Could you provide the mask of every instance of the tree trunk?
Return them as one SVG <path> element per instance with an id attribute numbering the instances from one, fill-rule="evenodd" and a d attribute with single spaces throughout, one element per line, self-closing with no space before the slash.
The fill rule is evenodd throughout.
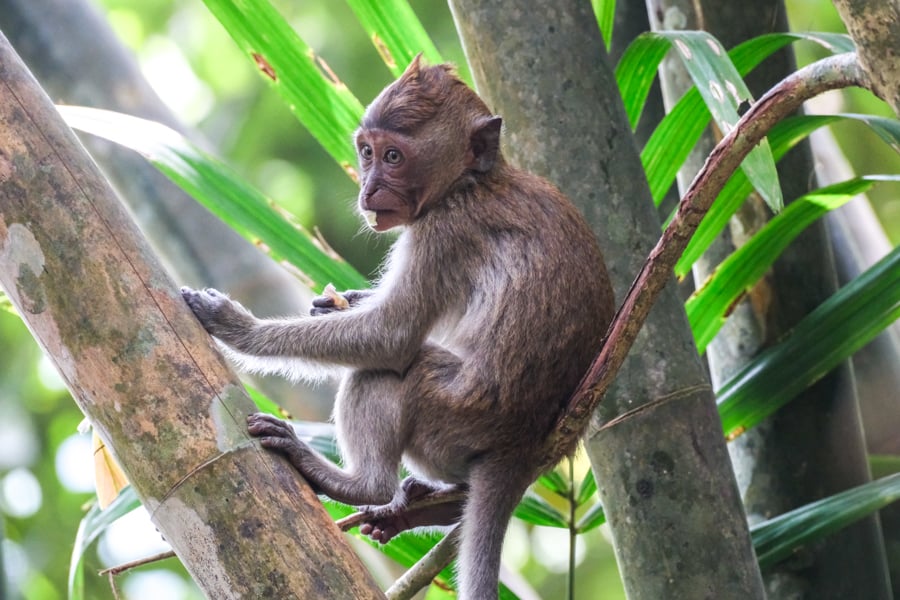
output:
<path id="1" fill-rule="evenodd" d="M 857 46 L 860 64 L 872 81 L 875 93 L 889 104 L 897 115 L 900 116 L 900 62 L 897 57 L 900 46 L 900 7 L 895 0 L 834 0 L 834 4 L 849 32 Z"/>
<path id="2" fill-rule="evenodd" d="M 0 283 L 36 339 L 54 362 L 81 409 L 117 457 L 159 529 L 209 598 L 384 598 L 315 497 L 287 462 L 253 443 L 246 433 L 245 416 L 255 408 L 188 308 L 100 174 L 2 34 L 0 37 Z"/>
<path id="3" fill-rule="evenodd" d="M 729 445 L 750 522 L 762 520 L 870 480 L 850 364 L 844 364 L 777 413 Z M 725 326 L 706 351 L 714 387 L 719 386 L 836 290 L 831 248 L 822 222 L 812 225 L 781 257 L 770 273 L 733 312 Z M 804 592 L 818 598 L 842 598 L 853 596 L 882 599 L 888 593 L 882 541 L 876 517 L 870 517 L 801 552 L 797 559 L 777 565 L 764 574 L 769 598 L 788 598 Z M 717 37 L 726 48 L 771 30 L 784 31 L 788 28 L 781 2 L 757 3 L 658 0 L 647 3 L 654 29 L 704 29 Z M 761 198 L 754 194 L 746 201 L 727 229 L 693 268 L 698 287 L 723 259 L 765 224 L 770 214 Z M 802 144 L 783 159 L 779 166 L 784 196 L 788 201 L 810 190 L 811 178 L 798 175 L 814 173 L 808 144 Z M 746 78 L 756 98 L 795 69 L 793 54 L 783 49 Z M 678 60 L 671 60 L 663 70 L 663 93 L 671 105 L 693 84 Z M 718 140 L 709 129 L 678 176 L 680 185 L 690 181 Z"/>
<path id="4" fill-rule="evenodd" d="M 180 189 L 139 154 L 114 143 L 84 134 L 82 140 L 116 189 L 170 274 L 183 284 L 199 287 L 210 286 L 225 290 L 259 315 L 305 313 L 312 294 L 299 281 Z M 55 102 L 109 109 L 159 122 L 182 133 L 204 148 L 208 143 L 186 127 L 165 106 L 142 75 L 130 51 L 119 40 L 93 4 L 85 0 L 0 0 L 0 31 L 5 32 L 14 48 Z M 306 392 L 298 403 L 296 390 L 282 378 L 253 376 L 254 385 L 300 418 L 326 420 L 331 408 L 331 394 Z M 222 260 L 223 252 L 227 252 L 228 260 Z"/>
<path id="5" fill-rule="evenodd" d="M 611 393 L 597 411 L 589 436 L 589 451 L 610 525 L 627 593 L 634 598 L 704 598 L 713 589 L 719 598 L 762 598 L 761 582 L 712 397 L 674 286 L 669 286 L 654 309 Z M 506 151 L 515 162 L 552 180 L 583 210 L 601 240 L 617 297 L 622 298 L 661 230 L 590 4 L 568 0 L 551 4 L 519 1 L 453 0 L 451 6 L 479 92 L 506 121 Z"/>

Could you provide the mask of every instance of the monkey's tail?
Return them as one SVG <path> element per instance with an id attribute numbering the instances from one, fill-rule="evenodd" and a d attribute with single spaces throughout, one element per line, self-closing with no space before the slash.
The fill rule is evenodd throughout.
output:
<path id="1" fill-rule="evenodd" d="M 463 513 L 461 541 L 458 558 L 458 582 L 459 600 L 495 600 L 498 596 L 498 582 L 502 544 L 509 521 L 516 506 L 530 483 L 525 476 L 517 476 L 508 464 L 498 464 L 482 463 L 474 468 L 470 477 L 468 499 Z"/>

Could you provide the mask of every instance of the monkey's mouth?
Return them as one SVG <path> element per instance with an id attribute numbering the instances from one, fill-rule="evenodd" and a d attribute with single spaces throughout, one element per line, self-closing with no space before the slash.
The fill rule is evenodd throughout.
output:
<path id="1" fill-rule="evenodd" d="M 408 222 L 402 211 L 387 209 L 380 209 L 376 211 L 370 210 L 361 211 L 369 228 L 379 233 L 387 231 L 399 226 L 405 225 Z"/>
<path id="2" fill-rule="evenodd" d="M 373 210 L 363 210 L 361 212 L 368 226 L 373 229 L 377 229 L 377 212 Z"/>

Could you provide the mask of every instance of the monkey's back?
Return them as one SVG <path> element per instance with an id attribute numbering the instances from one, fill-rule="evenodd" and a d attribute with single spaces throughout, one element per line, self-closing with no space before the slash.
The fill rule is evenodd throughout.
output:
<path id="1" fill-rule="evenodd" d="M 441 342 L 463 359 L 459 384 L 468 387 L 474 422 L 481 411 L 492 435 L 522 436 L 523 430 L 532 435 L 546 435 L 598 351 L 614 310 L 614 300 L 602 256 L 593 234 L 574 205 L 546 180 L 504 165 L 498 180 L 517 182 L 512 186 L 489 187 L 474 198 L 463 197 L 456 206 L 452 201 L 448 210 L 465 210 L 469 221 L 468 234 L 454 238 L 452 230 L 440 232 L 450 239 L 442 241 L 449 254 L 443 260 L 469 264 L 464 280 L 447 282 L 454 290 L 446 290 L 451 317 Z"/>

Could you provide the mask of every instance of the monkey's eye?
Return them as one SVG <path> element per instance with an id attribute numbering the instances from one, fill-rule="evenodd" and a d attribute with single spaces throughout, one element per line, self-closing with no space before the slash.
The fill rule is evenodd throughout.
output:
<path id="1" fill-rule="evenodd" d="M 389 148 L 384 155 L 384 160 L 386 163 L 395 165 L 398 164 L 402 161 L 403 157 L 401 152 L 395 148 Z"/>
<path id="2" fill-rule="evenodd" d="M 372 147 L 368 144 L 362 144 L 359 149 L 359 154 L 362 159 L 366 160 L 370 160 L 373 156 L 373 151 Z"/>

